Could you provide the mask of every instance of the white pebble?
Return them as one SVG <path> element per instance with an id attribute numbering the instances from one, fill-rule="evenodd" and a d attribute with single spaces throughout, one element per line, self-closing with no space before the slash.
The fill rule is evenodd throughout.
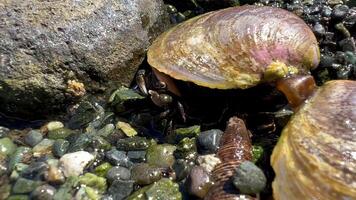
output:
<path id="1" fill-rule="evenodd" d="M 82 174 L 84 170 L 85 167 L 93 160 L 94 160 L 94 156 L 91 154 L 85 151 L 79 151 L 77 152 L 70 153 L 63 155 L 60 159 L 60 165 L 64 174 L 66 177 L 73 176 L 78 176 Z"/>
<path id="2" fill-rule="evenodd" d="M 48 131 L 51 131 L 65 127 L 64 126 L 64 124 L 62 122 L 58 121 L 51 121 L 53 122 L 49 122 L 46 126 Z"/>

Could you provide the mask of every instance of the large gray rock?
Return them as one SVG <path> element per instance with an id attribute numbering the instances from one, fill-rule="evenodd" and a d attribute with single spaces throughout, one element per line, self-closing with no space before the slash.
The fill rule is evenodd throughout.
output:
<path id="1" fill-rule="evenodd" d="M 116 85 L 129 85 L 137 68 L 144 58 L 146 50 L 152 40 L 167 27 L 168 20 L 162 0 L 33 0 L 29 1 L 11 0 L 0 1 L 0 110 L 24 115 L 32 113 L 46 114 L 62 108 L 67 102 L 79 99 L 83 94 L 83 87 L 88 92 L 97 92 Z M 73 80 L 78 84 L 68 84 Z"/>

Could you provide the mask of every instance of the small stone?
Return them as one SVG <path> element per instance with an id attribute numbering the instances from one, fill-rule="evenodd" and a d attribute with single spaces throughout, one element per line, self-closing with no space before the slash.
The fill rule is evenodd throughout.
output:
<path id="1" fill-rule="evenodd" d="M 92 136 L 88 134 L 82 133 L 84 134 L 75 135 L 71 135 L 67 138 L 66 138 L 70 143 L 69 147 L 68 148 L 67 152 L 73 152 L 82 151 L 86 149 L 91 143 L 92 139 Z"/>
<path id="2" fill-rule="evenodd" d="M 215 156 L 215 154 L 207 154 L 209 155 L 204 155 L 200 156 L 197 158 L 197 162 L 206 172 L 211 173 L 213 169 L 214 169 L 217 164 L 221 163 L 220 159 Z"/>
<path id="3" fill-rule="evenodd" d="M 173 182 L 169 179 L 164 178 L 150 185 L 144 187 L 135 192 L 128 197 L 127 200 L 141 200 L 146 199 L 165 200 L 180 200 L 182 199 L 182 195 L 179 191 L 179 186 L 178 184 Z"/>
<path id="4" fill-rule="evenodd" d="M 262 170 L 259 168 L 253 163 L 249 161 L 245 161 L 236 169 L 236 173 L 233 177 L 233 183 L 240 193 L 245 194 L 257 194 L 259 193 L 265 188 L 267 180 Z"/>
<path id="5" fill-rule="evenodd" d="M 62 171 L 57 167 L 55 166 L 49 166 L 49 168 L 46 174 L 45 173 L 45 178 L 48 183 L 53 184 L 63 184 L 65 182 L 65 178 Z"/>
<path id="6" fill-rule="evenodd" d="M 346 51 L 345 54 L 345 59 L 347 63 L 354 65 L 356 65 L 356 53 L 354 53 L 350 51 Z"/>
<path id="7" fill-rule="evenodd" d="M 336 19 L 341 19 L 346 18 L 344 17 L 348 14 L 349 8 L 347 5 L 337 5 L 333 8 L 332 17 Z"/>
<path id="8" fill-rule="evenodd" d="M 126 199 L 127 196 L 130 195 L 133 190 L 134 182 L 133 180 L 117 180 L 113 182 L 108 190 L 108 194 L 112 195 L 113 199 L 115 200 L 119 200 Z"/>
<path id="9" fill-rule="evenodd" d="M 113 149 L 105 153 L 105 156 L 110 163 L 114 165 L 117 165 L 125 167 L 130 168 L 133 164 L 129 159 L 124 151 L 119 151 L 115 149 Z"/>
<path id="10" fill-rule="evenodd" d="M 161 179 L 162 175 L 161 170 L 146 163 L 139 163 L 132 168 L 131 172 L 131 176 L 132 178 L 137 184 L 142 185 L 148 185 L 152 183 Z"/>
<path id="11" fill-rule="evenodd" d="M 13 195 L 9 196 L 6 200 L 29 200 L 30 199 L 28 195 Z"/>
<path id="12" fill-rule="evenodd" d="M 353 37 L 348 37 L 350 38 L 346 38 L 340 41 L 339 40 L 339 44 L 342 48 L 342 50 L 346 52 L 346 51 L 355 52 L 356 52 L 356 48 L 355 41 Z"/>
<path id="13" fill-rule="evenodd" d="M 261 159 L 264 153 L 264 150 L 262 146 L 257 145 L 253 145 L 252 150 L 252 162 L 256 163 L 258 161 Z"/>
<path id="14" fill-rule="evenodd" d="M 31 194 L 31 199 L 36 200 L 52 200 L 56 192 L 56 189 L 53 187 L 47 184 L 37 187 Z"/>
<path id="15" fill-rule="evenodd" d="M 188 161 L 183 159 L 180 159 L 176 160 L 173 166 L 174 171 L 176 175 L 176 179 L 179 181 L 182 180 L 187 177 L 190 172 L 190 171 L 194 165 L 195 166 L 194 162 Z"/>
<path id="16" fill-rule="evenodd" d="M 32 130 L 28 132 L 24 139 L 24 142 L 28 145 L 32 147 L 33 147 L 39 143 L 43 138 L 42 133 L 37 130 Z"/>
<path id="17" fill-rule="evenodd" d="M 52 121 L 45 125 L 47 129 L 49 132 L 52 131 L 63 128 L 64 126 L 64 124 L 62 122 L 58 121 Z"/>
<path id="18" fill-rule="evenodd" d="M 63 139 L 57 139 L 59 140 L 55 140 L 52 147 L 52 151 L 54 156 L 59 157 L 63 156 L 67 151 L 69 147 L 69 145 L 70 145 L 68 141 Z"/>
<path id="19" fill-rule="evenodd" d="M 48 139 L 43 139 L 42 141 L 35 146 L 34 146 L 32 150 L 34 158 L 35 157 L 42 157 L 40 156 L 48 155 L 52 153 L 52 149 L 54 142 L 54 140 Z"/>
<path id="20" fill-rule="evenodd" d="M 343 4 L 343 0 L 327 0 L 327 3 L 332 6 L 340 4 Z"/>
<path id="21" fill-rule="evenodd" d="M 78 186 L 79 180 L 78 176 L 71 176 L 67 178 L 66 182 L 62 185 L 60 187 L 57 191 L 53 199 L 54 200 L 73 200 L 72 193 L 76 188 Z"/>
<path id="22" fill-rule="evenodd" d="M 102 150 L 106 151 L 111 149 L 112 146 L 111 145 L 108 141 L 103 138 L 104 137 L 98 136 L 97 135 L 93 137 L 91 147 L 95 149 L 96 150 Z"/>
<path id="23" fill-rule="evenodd" d="M 15 183 L 12 189 L 12 192 L 16 194 L 23 194 L 32 192 L 33 190 L 41 184 L 41 182 L 23 178 L 19 178 Z"/>
<path id="24" fill-rule="evenodd" d="M 115 181 L 116 180 L 126 180 L 130 179 L 131 175 L 131 174 L 130 170 L 124 167 L 118 166 L 114 167 L 113 167 L 109 170 L 108 171 L 106 175 L 107 180 L 111 183 Z"/>
<path id="25" fill-rule="evenodd" d="M 77 151 L 79 152 L 70 153 L 63 155 L 60 159 L 60 164 L 66 177 L 73 176 L 78 176 L 82 174 L 84 170 L 85 167 L 93 160 L 94 160 L 94 156 L 91 154 L 85 151 Z"/>
<path id="26" fill-rule="evenodd" d="M 332 13 L 332 9 L 328 6 L 324 6 L 322 10 L 322 16 L 325 17 L 330 17 Z"/>
<path id="27" fill-rule="evenodd" d="M 154 145 L 150 146 L 147 150 L 146 156 L 147 162 L 148 163 L 151 165 L 158 167 L 164 167 L 162 168 L 171 167 L 174 163 L 175 159 L 173 154 L 176 149 L 177 148 L 173 145 L 166 144 L 162 144 L 160 145 Z"/>
<path id="28" fill-rule="evenodd" d="M 10 178 L 12 180 L 17 180 L 20 176 L 21 173 L 29 167 L 29 165 L 21 163 L 16 163 L 11 173 Z"/>
<path id="29" fill-rule="evenodd" d="M 136 134 L 137 136 L 137 131 L 129 124 L 128 123 L 119 121 L 118 123 L 117 121 L 116 127 L 124 132 L 126 136 L 131 137 L 135 136 Z"/>
<path id="30" fill-rule="evenodd" d="M 184 138 L 189 137 L 187 138 L 192 138 L 198 136 L 200 132 L 200 126 L 198 125 L 194 125 L 194 126 L 183 128 L 179 128 L 174 131 L 176 136 L 176 141 L 178 142 Z"/>
<path id="31" fill-rule="evenodd" d="M 97 135 L 101 136 L 105 138 L 108 138 L 106 137 L 110 136 L 110 134 L 114 132 L 115 128 L 115 125 L 110 123 L 111 124 L 107 124 L 97 132 Z"/>
<path id="32" fill-rule="evenodd" d="M 177 146 L 177 148 L 174 153 L 175 158 L 179 159 L 192 160 L 192 161 L 196 159 L 197 155 L 197 151 L 196 142 L 195 138 L 185 138 L 181 140 Z"/>
<path id="33" fill-rule="evenodd" d="M 9 131 L 10 133 L 10 129 L 6 128 L 7 127 L 0 126 L 0 138 L 6 137 L 8 133 Z"/>
<path id="34" fill-rule="evenodd" d="M 111 96 L 110 97 L 108 102 L 111 103 L 112 106 L 114 106 L 117 112 L 121 112 L 125 110 L 124 102 L 131 101 L 145 98 L 146 97 L 142 96 L 135 91 L 131 89 L 124 87 L 120 87 L 120 88 L 113 92 Z"/>
<path id="35" fill-rule="evenodd" d="M 212 129 L 202 132 L 197 138 L 197 143 L 199 151 L 200 152 L 204 154 L 209 154 L 216 153 L 219 148 L 220 140 L 223 133 L 224 132 L 218 129 Z"/>
<path id="36" fill-rule="evenodd" d="M 130 160 L 131 161 L 135 163 L 139 163 L 147 161 L 146 160 L 146 151 L 129 151 L 127 154 L 127 155 Z"/>
<path id="37" fill-rule="evenodd" d="M 326 32 L 324 26 L 319 23 L 316 23 L 313 27 L 313 32 L 318 36 L 323 36 L 325 33 Z"/>
<path id="38" fill-rule="evenodd" d="M 83 197 L 85 198 L 75 198 L 78 199 L 88 199 L 88 198 L 92 200 L 102 199 L 101 198 L 101 192 L 98 192 L 98 190 L 88 186 L 85 186 L 85 188 L 83 185 L 82 188 L 84 187 L 87 198 Z"/>
<path id="39" fill-rule="evenodd" d="M 10 156 L 9 167 L 10 170 L 14 170 L 13 169 L 17 163 L 23 162 L 23 160 L 31 154 L 31 149 L 27 147 L 21 147 L 23 146 L 19 147 L 18 147 L 14 153 Z"/>
<path id="40" fill-rule="evenodd" d="M 103 163 L 95 168 L 94 171 L 96 175 L 103 177 L 105 177 L 107 173 L 112 167 L 112 165 L 110 163 L 106 162 L 104 163 Z"/>
<path id="41" fill-rule="evenodd" d="M 74 133 L 75 132 L 71 130 L 66 128 L 57 128 L 59 129 L 52 130 L 48 132 L 47 137 L 50 139 L 55 139 L 53 140 L 60 139 L 64 139 L 70 135 Z"/>
<path id="42" fill-rule="evenodd" d="M 186 185 L 190 194 L 198 197 L 202 199 L 205 197 L 210 188 L 213 184 L 213 183 L 209 174 L 200 166 L 196 166 L 194 167 L 193 167 L 189 174 L 188 179 L 187 177 Z"/>
<path id="43" fill-rule="evenodd" d="M 145 137 L 141 137 L 135 136 L 135 137 L 119 139 L 116 146 L 118 150 L 126 151 L 130 151 L 145 150 L 151 146 L 152 145 L 157 143 L 153 140 L 146 139 Z"/>
<path id="44" fill-rule="evenodd" d="M 14 153 L 16 149 L 16 145 L 14 144 L 10 138 L 4 137 L 6 138 L 1 138 L 0 141 L 0 154 L 9 155 Z"/>
<path id="45" fill-rule="evenodd" d="M 84 185 L 88 186 L 95 189 L 101 194 L 103 194 L 106 190 L 107 188 L 106 179 L 102 177 L 96 176 L 95 174 L 89 173 L 85 173 L 83 176 L 79 177 L 79 182 Z"/>
<path id="46" fill-rule="evenodd" d="M 48 165 L 44 162 L 32 162 L 27 168 L 21 172 L 21 176 L 25 178 L 32 179 L 40 179 L 44 174 L 47 170 L 48 169 Z"/>

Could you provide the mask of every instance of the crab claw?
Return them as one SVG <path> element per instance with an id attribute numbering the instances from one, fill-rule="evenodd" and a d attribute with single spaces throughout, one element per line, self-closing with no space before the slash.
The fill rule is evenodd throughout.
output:
<path id="1" fill-rule="evenodd" d="M 137 74 L 135 78 L 136 78 L 136 82 L 140 90 L 144 95 L 148 95 L 148 91 L 147 91 L 145 78 L 146 72 L 144 69 L 139 69 L 141 70 L 138 70 Z"/>
<path id="2" fill-rule="evenodd" d="M 153 90 L 149 90 L 148 92 L 151 96 L 151 100 L 152 100 L 154 104 L 160 107 L 166 107 L 171 104 L 173 100 L 171 96 L 167 94 L 160 94 L 157 92 Z"/>

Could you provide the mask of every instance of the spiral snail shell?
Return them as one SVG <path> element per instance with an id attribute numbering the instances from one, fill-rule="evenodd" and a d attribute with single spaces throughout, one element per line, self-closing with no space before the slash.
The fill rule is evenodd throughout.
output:
<path id="1" fill-rule="evenodd" d="M 352 199 L 356 199 L 356 81 L 328 81 L 324 86 L 320 87 L 315 93 L 300 109 L 292 118 L 284 129 L 279 141 L 272 154 L 271 163 L 277 176 L 273 183 L 273 191 L 275 200 L 325 199 L 331 200 Z"/>
<path id="2" fill-rule="evenodd" d="M 201 86 L 221 89 L 248 88 L 256 85 L 261 82 L 275 80 L 293 74 L 306 74 L 319 63 L 319 50 L 317 40 L 308 26 L 304 21 L 292 13 L 282 9 L 270 7 L 246 6 L 241 6 L 210 12 L 193 18 L 176 26 L 159 36 L 148 49 L 148 62 L 154 69 L 178 80 L 189 81 Z"/>

